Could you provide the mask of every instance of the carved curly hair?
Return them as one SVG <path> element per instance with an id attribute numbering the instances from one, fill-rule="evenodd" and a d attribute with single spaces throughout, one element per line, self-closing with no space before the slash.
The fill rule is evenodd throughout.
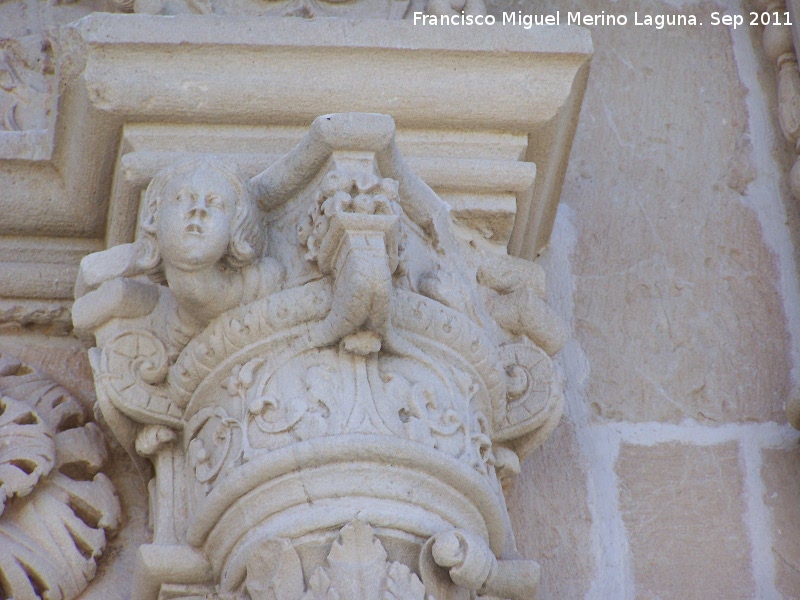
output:
<path id="1" fill-rule="evenodd" d="M 181 161 L 159 171 L 153 178 L 147 188 L 144 198 L 145 205 L 142 220 L 143 235 L 140 239 L 142 254 L 139 265 L 144 272 L 155 274 L 161 271 L 162 259 L 156 235 L 159 204 L 164 197 L 170 184 L 177 178 L 182 178 L 198 172 L 215 171 L 224 177 L 235 191 L 234 214 L 231 221 L 230 242 L 221 263 L 230 269 L 238 270 L 252 263 L 261 257 L 264 247 L 262 216 L 251 191 L 248 180 L 241 175 L 236 166 L 217 157 L 206 156 Z"/>

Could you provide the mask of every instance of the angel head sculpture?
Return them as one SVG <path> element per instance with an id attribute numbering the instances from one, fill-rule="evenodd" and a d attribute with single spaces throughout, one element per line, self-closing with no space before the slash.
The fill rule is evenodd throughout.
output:
<path id="1" fill-rule="evenodd" d="M 195 273 L 215 266 L 232 269 L 241 269 L 251 264 L 262 255 L 264 244 L 260 213 L 246 179 L 242 177 L 236 167 L 216 158 L 203 157 L 183 161 L 163 169 L 152 179 L 145 193 L 140 244 L 144 253 L 140 265 L 147 271 L 169 270 L 176 269 Z"/>

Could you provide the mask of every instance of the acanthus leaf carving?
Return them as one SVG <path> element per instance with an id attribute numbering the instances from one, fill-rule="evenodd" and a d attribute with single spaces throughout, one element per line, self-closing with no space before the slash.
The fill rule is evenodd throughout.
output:
<path id="1" fill-rule="evenodd" d="M 302 568 L 299 557 L 290 542 L 280 539 L 269 539 L 254 550 L 247 562 L 247 572 L 244 587 L 252 600 L 264 598 L 279 600 L 303 600 L 305 589 Z"/>
<path id="2" fill-rule="evenodd" d="M 249 551 L 249 557 L 246 562 L 246 574 L 242 589 L 248 600 L 274 599 L 283 600 L 435 600 L 426 591 L 423 583 L 406 565 L 389 559 L 387 552 L 372 528 L 366 523 L 357 519 L 344 525 L 331 545 L 323 564 L 315 568 L 305 584 L 302 564 L 292 543 L 284 539 L 267 539 Z"/>
<path id="3" fill-rule="evenodd" d="M 115 533 L 121 522 L 120 504 L 112 483 L 101 471 L 108 457 L 104 439 L 98 427 L 87 420 L 83 407 L 66 389 L 11 356 L 0 356 L 0 491 L 4 505 L 0 517 L 0 594 L 9 598 L 54 598 L 70 600 L 78 596 L 93 578 L 108 537 Z"/>
<path id="4" fill-rule="evenodd" d="M 41 477 L 47 476 L 55 463 L 55 446 L 51 430 L 27 404 L 8 397 L 0 397 L 0 516 L 8 500 L 16 496 L 25 496 L 31 492 Z"/>

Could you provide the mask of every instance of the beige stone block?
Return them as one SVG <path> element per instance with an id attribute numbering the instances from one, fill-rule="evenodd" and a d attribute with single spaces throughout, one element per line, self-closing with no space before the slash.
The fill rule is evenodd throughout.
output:
<path id="1" fill-rule="evenodd" d="M 623 445 L 615 468 L 619 478 L 619 503 L 628 538 L 637 598 L 703 599 L 708 598 L 749 599 L 754 597 L 754 584 L 750 561 L 750 545 L 744 523 L 743 477 L 740 468 L 738 446 L 733 442 L 714 446 L 694 446 L 671 443 L 648 447 Z"/>
<path id="2" fill-rule="evenodd" d="M 591 543 L 591 518 L 586 500 L 586 473 L 576 438 L 574 425 L 565 419 L 554 432 L 546 444 L 532 453 L 522 464 L 522 472 L 506 495 L 514 530 L 517 534 L 517 546 L 524 557 L 533 559 L 541 564 L 542 570 L 538 598 L 584 598 L 595 573 L 595 566 Z"/>
<path id="3" fill-rule="evenodd" d="M 776 587 L 784 599 L 793 600 L 800 598 L 800 501 L 800 451 L 795 448 L 791 450 L 766 449 L 762 453 L 762 467 L 761 474 L 765 488 L 764 501 L 771 511 L 774 542 L 772 548 L 776 573 Z"/>
<path id="4" fill-rule="evenodd" d="M 561 200 L 575 210 L 578 241 L 572 262 L 576 280 L 574 331 L 592 367 L 586 388 L 596 415 L 614 420 L 679 422 L 687 417 L 706 423 L 783 420 L 783 402 L 789 394 L 789 343 L 778 287 L 778 273 L 756 215 L 743 195 L 754 177 L 744 90 L 739 79 L 727 27 L 670 27 L 660 30 L 629 26 L 597 26 L 592 31 L 596 52 Z M 633 12 L 677 14 L 671 3 L 623 1 L 613 4 L 595 1 L 558 3 L 560 10 L 602 11 L 633 17 Z M 708 22 L 709 6 L 698 4 L 681 10 Z"/>

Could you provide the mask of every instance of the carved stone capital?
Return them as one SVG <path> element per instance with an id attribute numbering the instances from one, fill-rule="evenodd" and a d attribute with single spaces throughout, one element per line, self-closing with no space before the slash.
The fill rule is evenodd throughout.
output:
<path id="1" fill-rule="evenodd" d="M 303 600 L 320 598 L 444 600 L 479 591 L 487 597 L 531 598 L 538 580 L 538 565 L 523 561 L 511 569 L 506 561 L 516 556 L 500 480 L 518 471 L 519 457 L 544 440 L 561 415 L 561 385 L 549 357 L 565 343 L 564 326 L 544 302 L 544 275 L 536 265 L 469 243 L 451 219 L 450 207 L 410 169 L 394 141 L 395 123 L 385 115 L 349 113 L 320 116 L 296 148 L 250 179 L 214 157 L 181 161 L 156 174 L 145 193 L 142 234 L 133 243 L 87 257 L 82 264 L 74 309 L 76 329 L 94 334 L 98 346 L 91 353 L 100 409 L 122 444 L 139 460 L 152 463 L 153 544 L 142 549 L 136 599 L 214 594 L 232 598 Z M 435 566 L 450 568 L 446 586 L 438 571 L 421 568 L 429 546 Z M 257 252 L 236 250 L 244 241 Z"/>

